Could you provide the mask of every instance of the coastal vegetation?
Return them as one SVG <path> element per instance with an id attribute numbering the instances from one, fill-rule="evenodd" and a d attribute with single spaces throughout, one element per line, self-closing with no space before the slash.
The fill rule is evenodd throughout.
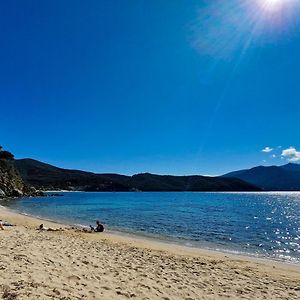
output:
<path id="1" fill-rule="evenodd" d="M 10 152 L 5 150 L 4 151 L 2 146 L 0 146 L 0 159 L 5 160 L 12 160 L 14 159 L 14 155 Z"/>
<path id="2" fill-rule="evenodd" d="M 11 197 L 30 196 L 37 195 L 41 195 L 42 193 L 36 191 L 36 189 L 25 183 L 19 174 L 15 167 L 14 162 L 14 155 L 8 151 L 3 150 L 3 147 L 0 146 L 0 198 Z"/>

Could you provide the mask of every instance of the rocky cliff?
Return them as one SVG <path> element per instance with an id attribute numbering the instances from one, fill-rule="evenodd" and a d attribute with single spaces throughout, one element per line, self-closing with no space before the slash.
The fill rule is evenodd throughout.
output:
<path id="1" fill-rule="evenodd" d="M 14 166 L 14 161 L 11 159 L 6 159 L 0 158 L 0 198 L 9 197 L 14 197 L 27 196 L 36 195 L 37 193 L 35 189 L 31 187 L 24 183 L 18 172 L 16 170 Z"/>

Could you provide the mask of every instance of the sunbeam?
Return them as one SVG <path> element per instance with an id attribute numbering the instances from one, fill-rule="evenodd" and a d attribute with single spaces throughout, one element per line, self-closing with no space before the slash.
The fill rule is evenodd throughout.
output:
<path id="1" fill-rule="evenodd" d="M 282 8 L 288 1 L 284 0 L 259 0 L 259 2 L 262 8 L 266 10 L 271 12 L 275 12 L 281 10 Z"/>
<path id="2" fill-rule="evenodd" d="M 265 38 L 278 39 L 290 31 L 297 22 L 300 9 L 298 1 L 294 0 L 236 0 L 229 3 L 228 1 L 215 1 L 200 9 L 198 17 L 193 24 L 194 39 L 192 44 L 202 53 L 207 54 L 215 58 L 229 59 L 237 57 L 241 51 L 245 53 L 247 47 L 253 45 L 257 41 L 264 42 Z"/>

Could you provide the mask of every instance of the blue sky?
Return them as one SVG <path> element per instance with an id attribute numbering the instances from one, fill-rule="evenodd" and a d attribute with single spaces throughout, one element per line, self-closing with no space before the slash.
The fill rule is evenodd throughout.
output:
<path id="1" fill-rule="evenodd" d="M 101 0 L 73 1 L 9 1 L 0 2 L 1 45 L 0 50 L 1 127 L 0 143 L 19 158 L 30 157 L 63 167 L 84 169 L 99 172 L 116 172 L 128 174 L 143 172 L 178 174 L 221 174 L 232 170 L 260 165 L 281 164 L 289 160 L 300 161 L 300 56 L 300 7 L 296 0 L 281 0 L 183 1 Z"/>

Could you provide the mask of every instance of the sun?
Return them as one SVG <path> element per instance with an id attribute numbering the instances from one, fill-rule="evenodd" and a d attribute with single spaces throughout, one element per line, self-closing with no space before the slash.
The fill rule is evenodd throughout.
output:
<path id="1" fill-rule="evenodd" d="M 286 0 L 258 0 L 260 1 L 260 5 L 266 10 L 271 11 L 277 11 L 281 9 L 285 1 Z"/>
<path id="2" fill-rule="evenodd" d="M 281 0 L 266 0 L 264 1 L 270 4 L 268 5 L 275 5 L 280 3 L 281 2 L 283 1 Z"/>

